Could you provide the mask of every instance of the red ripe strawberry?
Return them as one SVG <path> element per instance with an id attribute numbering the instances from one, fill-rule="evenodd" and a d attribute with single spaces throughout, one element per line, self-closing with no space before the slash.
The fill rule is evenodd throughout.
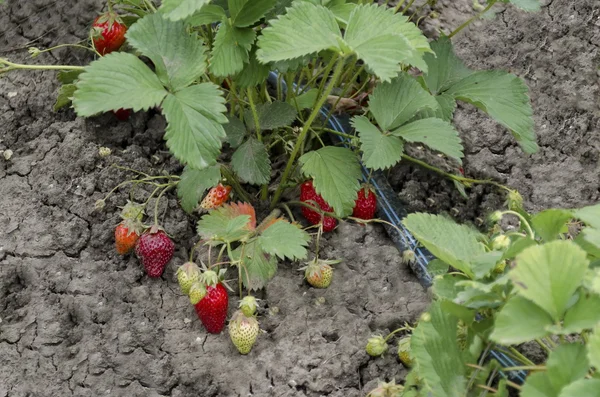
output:
<path id="1" fill-rule="evenodd" d="M 377 199 L 374 191 L 369 187 L 365 186 L 359 190 L 358 195 L 353 212 L 353 217 L 362 219 L 367 220 L 373 219 L 377 208 Z"/>
<path id="2" fill-rule="evenodd" d="M 91 35 L 94 46 L 100 55 L 104 55 L 117 50 L 122 46 L 125 41 L 125 35 L 127 28 L 119 16 L 114 12 L 109 11 L 96 17 L 92 25 L 92 30 Z"/>
<path id="3" fill-rule="evenodd" d="M 136 254 L 143 265 L 149 277 L 157 278 L 161 276 L 164 270 L 166 265 L 171 259 L 174 253 L 174 244 L 164 231 L 160 229 L 156 226 L 152 226 L 149 230 L 143 233 L 137 242 L 135 249 Z"/>
<path id="4" fill-rule="evenodd" d="M 216 208 L 220 206 L 228 200 L 232 187 L 230 186 L 225 186 L 219 183 L 217 186 L 212 188 L 202 201 L 200 205 L 203 209 L 208 210 Z"/>
<path id="5" fill-rule="evenodd" d="M 313 201 L 319 205 L 320 209 L 326 212 L 332 212 L 332 207 L 314 190 L 313 182 L 311 180 L 304 182 L 301 186 L 300 201 L 305 202 L 314 206 L 314 203 L 309 203 Z M 303 215 L 307 220 L 307 221 L 313 225 L 319 224 L 323 218 L 323 231 L 326 232 L 332 231 L 335 227 L 337 223 L 336 219 L 328 216 L 322 217 L 320 213 L 303 206 L 301 209 Z"/>
<path id="6" fill-rule="evenodd" d="M 218 334 L 223 330 L 226 321 L 228 305 L 228 295 L 226 290 L 216 273 L 209 270 L 204 273 L 203 277 L 207 285 L 206 291 L 206 295 L 195 305 L 195 309 L 199 318 L 209 333 Z"/>
<path id="7" fill-rule="evenodd" d="M 131 109 L 124 109 L 122 108 L 115 111 L 113 111 L 113 113 L 118 120 L 123 121 L 127 121 L 129 118 L 131 114 Z"/>
<path id="8" fill-rule="evenodd" d="M 139 221 L 131 220 L 124 220 L 116 226 L 115 231 L 115 247 L 118 254 L 124 255 L 130 252 L 135 246 L 138 240 L 141 227 L 140 226 Z"/>

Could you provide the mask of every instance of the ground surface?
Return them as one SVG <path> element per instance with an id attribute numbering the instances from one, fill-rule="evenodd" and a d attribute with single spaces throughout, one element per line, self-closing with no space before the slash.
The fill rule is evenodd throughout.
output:
<path id="1" fill-rule="evenodd" d="M 344 225 L 328 237 L 322 249 L 323 257 L 346 259 L 338 267 L 332 287 L 324 291 L 307 288 L 295 265 L 283 264 L 264 294 L 260 322 L 264 331 L 250 356 L 238 356 L 225 333 L 217 336 L 206 334 L 187 299 L 179 292 L 172 274 L 185 260 L 194 241 L 195 218 L 184 215 L 172 194 L 161 206 L 165 227 L 179 246 L 161 281 L 147 278 L 134 257 L 119 258 L 112 249 L 117 206 L 125 204 L 126 191 L 112 197 L 103 212 L 94 211 L 93 204 L 128 174 L 108 168 L 112 162 L 155 174 L 161 171 L 179 172 L 163 146 L 164 121 L 156 114 L 135 114 L 129 122 L 118 122 L 110 115 L 88 120 L 77 119 L 71 110 L 52 114 L 51 108 L 57 87 L 53 73 L 12 73 L 0 80 L 0 150 L 11 149 L 14 153 L 9 162 L 0 158 L 0 397 L 43 396 L 363 396 L 378 377 L 400 379 L 405 371 L 392 354 L 383 359 L 370 360 L 362 348 L 370 333 L 384 333 L 416 318 L 427 305 L 426 295 L 412 274 L 399 264 L 399 254 L 380 228 Z M 496 19 L 480 21 L 455 39 L 457 50 L 472 68 L 505 68 L 524 78 L 531 89 L 541 153 L 526 157 L 502 129 L 470 107 L 462 107 L 455 117 L 467 147 L 466 174 L 481 177 L 492 176 L 522 191 L 529 209 L 585 205 L 598 200 L 600 139 L 597 68 L 600 64 L 600 10 L 593 0 L 553 0 L 537 15 L 499 7 Z M 101 8 L 101 0 L 10 1 L 0 8 L 0 55 L 25 62 L 28 46 L 44 47 L 82 39 L 92 18 Z M 453 190 L 452 185 L 412 166 L 399 166 L 390 176 L 410 210 L 449 211 L 456 207 L 459 219 L 472 220 L 501 205 L 503 198 L 492 189 L 476 188 L 466 202 Z M 471 1 L 437 1 L 441 19 L 425 26 L 432 36 L 437 28 L 452 29 L 472 14 Z M 83 64 L 90 60 L 84 52 L 59 51 L 39 58 L 39 62 Z M 111 147 L 113 154 L 105 159 L 98 156 L 99 146 Z"/>

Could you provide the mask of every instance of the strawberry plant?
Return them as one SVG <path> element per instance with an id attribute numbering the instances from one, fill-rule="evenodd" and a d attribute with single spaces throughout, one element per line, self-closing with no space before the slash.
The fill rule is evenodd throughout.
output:
<path id="1" fill-rule="evenodd" d="M 526 153 L 536 152 L 537 146 L 527 88 L 520 78 L 503 71 L 471 71 L 455 56 L 450 38 L 474 19 L 468 21 L 447 37 L 430 42 L 406 13 L 413 2 L 400 1 L 394 9 L 365 0 L 163 0 L 159 8 L 152 0 L 108 0 L 108 11 L 91 24 L 89 46 L 71 45 L 91 51 L 96 58 L 88 66 L 60 65 L 22 65 L 0 58 L 0 73 L 21 69 L 59 70 L 60 89 L 55 110 L 70 105 L 80 117 L 92 117 L 109 111 L 125 123 L 132 113 L 156 109 L 166 118 L 165 143 L 171 153 L 183 166 L 181 176 L 143 176 L 131 182 L 155 187 L 142 209 L 157 191 L 153 225 L 143 228 L 136 222 L 122 223 L 115 232 L 119 254 L 129 252 L 132 245 L 150 277 L 160 277 L 174 252 L 174 243 L 158 225 L 158 202 L 164 193 L 175 187 L 181 206 L 188 214 L 200 209 L 207 212 L 196 224 L 201 244 L 220 251 L 215 264 L 209 263 L 200 276 L 192 254 L 186 267 L 178 271 L 178 280 L 210 333 L 223 330 L 228 301 L 222 278 L 225 265 L 238 268 L 239 293 L 262 289 L 276 272 L 278 260 L 307 260 L 310 234 L 294 221 L 289 205 L 299 205 L 306 220 L 317 228 L 317 253 L 308 261 L 305 276 L 312 285 L 323 289 L 331 284 L 334 260 L 318 258 L 318 240 L 323 232 L 330 232 L 344 218 L 363 223 L 374 221 L 377 200 L 374 192 L 361 185 L 362 165 L 370 172 L 389 169 L 402 160 L 412 161 L 436 171 L 440 170 L 403 153 L 406 145 L 420 143 L 448 159 L 460 170 L 463 156 L 462 140 L 451 122 L 457 101 L 471 103 L 505 126 Z M 229 332 L 241 352 L 250 351 L 257 328 L 251 315 L 241 313 Z M 329 129 L 327 122 L 336 110 L 353 108 L 352 131 L 348 133 Z M 461 190 L 475 183 L 494 183 L 446 173 Z M 504 0 L 526 9 L 536 8 L 537 0 Z M 257 225 L 255 207 L 273 211 Z M 347 139 L 347 146 L 336 145 L 330 134 Z M 30 49 L 33 57 L 52 50 Z M 287 210 L 290 220 L 280 217 L 280 209 Z M 300 200 L 292 200 L 300 186 Z M 489 0 L 487 10 L 499 0 Z M 231 193 L 236 200 L 226 205 Z"/>
<path id="2" fill-rule="evenodd" d="M 413 367 L 405 385 L 402 396 L 480 396 L 487 395 L 508 396 L 508 388 L 515 389 L 522 396 L 574 396 L 593 395 L 599 390 L 598 355 L 600 336 L 600 314 L 597 309 L 600 303 L 599 272 L 597 267 L 600 262 L 600 204 L 575 210 L 551 209 L 532 215 L 528 214 L 521 208 L 493 213 L 490 217 L 493 223 L 488 234 L 483 234 L 469 226 L 457 224 L 445 217 L 419 213 L 409 215 L 403 223 L 421 243 L 436 256 L 436 268 L 446 268 L 447 272 L 436 276 L 432 289 L 435 299 L 412 333 L 408 350 L 403 339 L 399 350 Z M 524 343 L 536 343 L 545 353 L 545 362 L 526 357 L 518 347 Z M 486 354 L 493 349 L 504 352 L 519 364 L 508 367 L 493 359 L 486 361 Z M 497 223 L 504 217 L 512 217 L 520 221 L 519 227 L 505 232 Z M 525 371 L 529 373 L 522 386 L 499 374 L 507 375 L 512 371 Z"/>

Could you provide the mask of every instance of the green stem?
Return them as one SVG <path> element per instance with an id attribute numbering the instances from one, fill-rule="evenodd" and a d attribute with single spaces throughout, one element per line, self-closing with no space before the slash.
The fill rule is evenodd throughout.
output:
<path id="1" fill-rule="evenodd" d="M 237 179 L 229 169 L 225 165 L 221 165 L 221 172 L 223 175 L 233 187 L 236 193 L 245 202 L 251 202 L 250 196 L 241 185 Z"/>
<path id="2" fill-rule="evenodd" d="M 406 0 L 402 0 L 395 6 L 394 11 L 394 13 L 397 13 L 403 5 L 404 4 Z"/>
<path id="3" fill-rule="evenodd" d="M 522 363 L 528 365 L 535 365 L 535 364 L 521 353 L 515 348 L 511 346 L 512 347 L 508 347 L 508 350 L 512 356 Z"/>
<path id="4" fill-rule="evenodd" d="M 6 65 L 6 67 L 0 69 L 0 74 L 13 70 L 19 69 L 32 70 L 84 70 L 84 66 L 64 65 L 35 65 L 19 64 L 10 62 L 4 58 L 0 58 L 0 65 Z"/>
<path id="5" fill-rule="evenodd" d="M 552 351 L 542 340 L 538 338 L 539 339 L 535 339 L 535 340 L 539 345 L 543 349 L 548 353 L 551 353 Z"/>
<path id="6" fill-rule="evenodd" d="M 72 47 L 85 49 L 92 52 L 97 53 L 95 50 L 89 47 L 83 45 L 75 44 L 62 44 L 47 49 L 41 50 L 37 49 L 32 53 L 32 57 L 34 57 L 42 53 L 48 52 L 61 48 L 68 47 Z"/>
<path id="7" fill-rule="evenodd" d="M 300 134 L 299 135 L 282 176 L 278 187 L 271 202 L 271 209 L 275 208 L 280 199 L 283 192 L 283 187 L 287 181 L 297 156 L 303 144 L 309 130 L 312 124 L 319 114 L 321 108 L 337 83 L 338 80 L 342 73 L 344 64 L 345 57 L 341 56 L 339 59 L 332 78 L 325 91 L 313 109 Z"/>
<path id="8" fill-rule="evenodd" d="M 155 203 L 154 214 L 154 224 L 157 225 L 158 225 L 158 206 L 161 198 L 165 192 L 171 189 L 174 185 L 168 185 L 167 187 L 162 190 L 157 198 Z"/>
<path id="9" fill-rule="evenodd" d="M 189 258 L 189 262 L 193 262 L 193 257 L 196 250 L 196 249 L 205 241 L 201 239 L 193 246 L 190 252 Z"/>
<path id="10" fill-rule="evenodd" d="M 407 327 L 402 327 L 395 330 L 388 334 L 384 340 L 385 340 L 386 343 L 391 337 L 397 333 L 402 331 L 406 331 L 407 329 Z"/>
<path id="11" fill-rule="evenodd" d="M 336 135 L 349 139 L 354 139 L 355 137 L 356 136 L 340 132 L 332 129 L 321 127 L 315 127 L 314 130 L 318 131 L 322 131 L 335 134 Z"/>
<path id="12" fill-rule="evenodd" d="M 404 154 L 403 154 L 401 158 L 419 165 L 429 170 L 437 173 L 444 176 L 456 181 L 462 184 L 487 184 L 495 186 L 507 191 L 511 192 L 513 190 L 508 187 L 497 182 L 490 180 L 480 180 L 462 177 L 444 171 L 425 162 Z"/>
<path id="13" fill-rule="evenodd" d="M 488 5 L 484 9 L 474 16 L 462 24 L 452 32 L 448 35 L 448 38 L 451 38 L 457 34 L 462 30 L 472 23 L 474 21 L 478 19 L 493 7 L 497 1 L 498 0 L 489 0 L 489 1 Z"/>
<path id="14" fill-rule="evenodd" d="M 247 94 L 252 114 L 258 140 L 262 143 L 262 137 L 260 127 L 259 117 L 257 111 L 254 101 L 252 89 L 251 88 L 247 88 Z"/>
<path id="15" fill-rule="evenodd" d="M 523 215 L 515 211 L 509 210 L 505 211 L 500 212 L 502 215 L 506 214 L 510 214 L 518 217 L 525 227 L 529 236 L 531 239 L 535 239 L 535 235 L 530 225 Z"/>
<path id="16" fill-rule="evenodd" d="M 157 10 L 153 4 L 150 0 L 144 0 L 144 2 L 148 7 L 148 8 L 154 12 L 157 12 Z"/>
<path id="17" fill-rule="evenodd" d="M 523 370 L 527 371 L 531 370 L 536 371 L 544 371 L 547 369 L 546 366 L 532 365 L 527 365 L 523 366 L 518 366 L 508 367 L 502 368 L 502 371 L 516 371 Z"/>
<path id="18" fill-rule="evenodd" d="M 330 111 L 327 116 L 323 124 L 326 126 L 333 113 L 336 109 L 341 99 L 345 97 L 349 90 L 352 86 L 352 83 L 357 79 L 360 74 L 364 69 L 364 65 L 357 70 L 357 71 L 348 82 L 344 86 L 343 90 L 342 91 L 339 95 L 336 101 L 332 106 Z"/>
<path id="19" fill-rule="evenodd" d="M 402 11 L 402 14 L 405 14 L 408 10 L 413 4 L 415 0 L 410 0 L 410 1 Z"/>

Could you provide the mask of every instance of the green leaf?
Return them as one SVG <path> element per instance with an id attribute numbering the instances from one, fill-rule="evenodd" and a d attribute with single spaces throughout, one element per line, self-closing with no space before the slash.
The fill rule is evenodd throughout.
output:
<path id="1" fill-rule="evenodd" d="M 285 100 L 299 110 L 305 109 L 313 107 L 317 99 L 319 90 L 317 88 L 313 88 L 297 96 L 290 96 Z"/>
<path id="2" fill-rule="evenodd" d="M 248 236 L 255 228 L 255 215 L 254 210 L 251 206 L 242 204 L 228 204 L 217 208 L 201 218 L 198 222 L 197 227 L 197 231 L 200 237 L 207 240 L 230 243 L 241 239 Z"/>
<path id="3" fill-rule="evenodd" d="M 184 169 L 177 187 L 177 194 L 181 201 L 181 205 L 185 212 L 191 213 L 197 206 L 205 191 L 218 183 L 220 179 L 221 175 L 219 166 L 211 166 L 201 170 L 192 168 L 188 166 Z"/>
<path id="4" fill-rule="evenodd" d="M 478 279 L 482 278 L 489 274 L 495 267 L 498 262 L 500 262 L 503 254 L 501 251 L 491 251 L 483 254 L 474 258 L 471 262 L 471 266 L 475 275 Z"/>
<path id="5" fill-rule="evenodd" d="M 266 13 L 274 7 L 278 0 L 230 0 L 229 4 L 235 3 L 236 5 L 234 8 L 230 7 L 232 21 L 234 26 L 239 27 L 246 27 L 254 24 L 264 17 Z"/>
<path id="6" fill-rule="evenodd" d="M 425 119 L 417 120 L 398 128 L 391 133 L 395 136 L 398 136 L 409 142 L 420 142 L 426 145 L 432 149 L 436 150 L 455 160 L 459 163 L 462 163 L 463 151 L 463 147 L 459 136 L 453 125 L 448 122 L 438 118 L 429 118 Z"/>
<path id="7" fill-rule="evenodd" d="M 165 135 L 167 145 L 175 157 L 183 163 L 188 164 L 194 168 L 201 169 L 216 163 L 216 159 L 220 152 L 222 141 L 226 136 L 222 124 L 227 122 L 227 118 L 223 114 L 226 110 L 221 92 L 217 86 L 211 83 L 203 83 L 198 85 L 191 86 L 173 94 L 169 94 L 163 104 L 163 112 L 168 123 Z"/>
<path id="8" fill-rule="evenodd" d="M 165 86 L 169 86 L 175 91 L 188 86 L 202 75 L 206 69 L 206 60 L 205 49 L 202 43 L 195 34 L 191 35 L 187 33 L 184 21 L 173 22 L 163 18 L 159 13 L 149 14 L 134 24 L 126 33 L 126 37 L 129 44 L 151 59 L 156 69 L 156 73 Z"/>
<path id="9" fill-rule="evenodd" d="M 540 5 L 540 1 L 538 0 L 501 0 L 504 2 L 509 2 L 525 11 L 539 11 L 541 6 Z"/>
<path id="10" fill-rule="evenodd" d="M 402 140 L 394 136 L 388 134 L 384 134 L 364 116 L 357 116 L 352 119 L 352 126 L 359 132 L 362 153 L 362 160 L 365 166 L 374 170 L 390 168 L 399 162 L 403 153 L 404 144 Z"/>
<path id="11" fill-rule="evenodd" d="M 62 108 L 70 104 L 73 96 L 77 88 L 75 84 L 63 84 L 60 89 L 53 110 L 56 112 Z"/>
<path id="12" fill-rule="evenodd" d="M 221 7 L 217 5 L 209 4 L 205 4 L 200 10 L 194 13 L 191 17 L 187 18 L 186 23 L 194 27 L 205 25 L 209 25 L 215 22 L 223 21 L 226 17 L 225 10 Z"/>
<path id="13" fill-rule="evenodd" d="M 555 390 L 550 382 L 549 376 L 547 372 L 538 372 L 532 374 L 528 376 L 520 394 L 520 397 L 558 397 L 558 393 Z M 568 397 L 574 397 L 573 395 Z"/>
<path id="14" fill-rule="evenodd" d="M 413 332 L 411 339 L 411 351 L 415 359 L 419 374 L 423 382 L 423 388 L 432 396 L 462 397 L 466 395 L 466 364 L 457 344 L 457 318 L 443 311 L 439 302 L 433 302 L 428 311 L 431 317 L 431 321 L 419 321 L 418 325 Z"/>
<path id="15" fill-rule="evenodd" d="M 233 78 L 238 88 L 245 88 L 254 87 L 259 85 L 266 80 L 269 74 L 270 68 L 268 65 L 264 65 L 259 62 L 256 57 L 257 46 L 253 46 L 249 56 L 249 60 L 247 64 L 245 64 L 243 69 Z"/>
<path id="16" fill-rule="evenodd" d="M 411 64 L 420 67 L 426 66 L 422 59 L 422 55 L 416 47 L 415 42 L 411 42 L 409 38 L 416 38 L 406 17 L 400 14 L 394 14 L 393 10 L 374 5 L 360 5 L 354 8 L 350 15 L 344 37 L 345 42 L 366 64 L 370 70 L 384 81 L 389 81 L 401 71 L 400 63 Z"/>
<path id="17" fill-rule="evenodd" d="M 600 230 L 595 229 L 587 227 L 586 226 L 579 234 L 574 241 L 581 247 L 590 255 L 597 258 L 600 258 Z"/>
<path id="18" fill-rule="evenodd" d="M 416 114 L 414 119 L 434 118 L 438 118 L 446 121 L 451 122 L 457 105 L 454 97 L 445 93 L 444 93 L 433 96 L 439 106 L 434 110 L 427 108 L 420 111 Z"/>
<path id="19" fill-rule="evenodd" d="M 80 75 L 76 90 L 73 96 L 73 105 L 79 117 L 89 117 L 101 113 L 122 108 L 129 108 L 135 111 L 146 110 L 160 104 L 167 93 L 158 78 L 142 61 L 132 54 L 118 52 L 107 55 L 91 63 L 85 68 L 85 72 Z"/>
<path id="20" fill-rule="evenodd" d="M 600 379 L 581 379 L 565 387 L 560 393 L 559 397 L 600 397 Z M 597 352 L 600 354 L 600 351 Z"/>
<path id="21" fill-rule="evenodd" d="M 356 6 L 356 4 L 350 3 L 344 4 L 339 4 L 329 7 L 329 8 L 335 16 L 337 20 L 345 26 L 347 25 L 350 16 L 352 12 Z"/>
<path id="22" fill-rule="evenodd" d="M 234 75 L 241 71 L 249 60 L 249 53 L 256 36 L 256 32 L 250 28 L 241 28 L 233 27 L 230 21 L 226 20 L 221 23 L 215 38 L 210 65 L 210 69 L 213 74 L 220 77 L 225 77 Z"/>
<path id="23" fill-rule="evenodd" d="M 427 268 L 428 273 L 433 277 L 446 274 L 449 270 L 449 265 L 438 259 L 434 259 L 428 263 Z"/>
<path id="24" fill-rule="evenodd" d="M 584 207 L 575 211 L 574 214 L 575 218 L 579 219 L 588 225 L 600 230 L 600 204 L 596 204 L 596 205 Z"/>
<path id="25" fill-rule="evenodd" d="M 277 260 L 275 255 L 268 255 L 263 251 L 258 239 L 246 244 L 242 245 L 232 252 L 234 257 L 237 261 L 243 253 L 241 260 L 243 268 L 241 272 L 244 286 L 249 290 L 258 290 L 266 286 L 267 282 L 273 277 L 277 269 Z"/>
<path id="26" fill-rule="evenodd" d="M 565 227 L 566 222 L 570 220 L 573 216 L 571 211 L 559 209 L 551 209 L 540 212 L 532 217 L 532 226 L 534 230 L 544 241 L 548 242 L 557 239 Z"/>
<path id="27" fill-rule="evenodd" d="M 258 59 L 263 63 L 290 60 L 331 48 L 338 48 L 338 41 L 341 37 L 340 29 L 332 12 L 324 7 L 311 4 L 307 2 L 296 2 L 286 14 L 270 21 L 270 26 L 264 29 L 258 41 L 259 50 L 257 52 Z"/>
<path id="28" fill-rule="evenodd" d="M 163 0 L 160 10 L 166 17 L 174 21 L 183 19 L 193 14 L 197 11 L 201 10 L 202 7 L 210 2 L 210 0 Z"/>
<path id="29" fill-rule="evenodd" d="M 418 82 L 406 73 L 403 72 L 389 83 L 384 83 L 378 84 L 369 98 L 369 109 L 375 118 L 380 128 L 386 131 L 392 130 L 404 124 L 415 116 L 421 109 L 428 108 L 435 111 L 438 107 L 438 104 L 434 97 L 424 90 Z"/>
<path id="30" fill-rule="evenodd" d="M 502 258 L 503 260 L 508 259 L 512 259 L 529 247 L 537 245 L 536 241 L 528 237 L 524 237 L 512 242 L 508 249 L 504 253 Z"/>
<path id="31" fill-rule="evenodd" d="M 575 381 L 584 378 L 588 371 L 589 363 L 586 355 L 587 351 L 585 345 L 575 343 L 571 344 L 564 344 L 557 346 L 549 356 L 546 365 L 549 379 L 554 389 L 558 392 L 566 386 Z"/>
<path id="32" fill-rule="evenodd" d="M 534 127 L 533 114 L 528 94 L 528 88 L 521 79 L 511 74 L 501 71 L 480 71 L 474 73 L 451 86 L 447 92 L 456 98 L 474 105 L 487 113 L 497 121 L 509 129 L 525 153 L 535 153 L 538 149 Z"/>
<path id="33" fill-rule="evenodd" d="M 224 125 L 224 129 L 226 133 L 228 142 L 232 148 L 237 148 L 243 141 L 246 135 L 246 127 L 243 122 L 234 116 L 228 116 L 228 123 Z"/>
<path id="34" fill-rule="evenodd" d="M 597 326 L 594 331 L 588 339 L 587 346 L 588 353 L 587 356 L 590 364 L 598 370 L 600 369 L 600 326 Z"/>
<path id="35" fill-rule="evenodd" d="M 271 171 L 271 165 L 268 152 L 263 143 L 251 137 L 236 150 L 231 159 L 231 165 L 234 171 L 244 182 L 257 185 L 265 184 L 270 181 Z"/>
<path id="36" fill-rule="evenodd" d="M 428 66 L 428 71 L 425 77 L 425 82 L 430 91 L 434 94 L 441 93 L 452 85 L 468 76 L 472 73 L 464 64 L 461 59 L 455 55 L 453 46 L 451 40 L 446 37 L 442 37 L 431 43 L 431 48 L 435 54 L 425 54 L 424 59 Z"/>
<path id="37" fill-rule="evenodd" d="M 257 111 L 259 118 L 259 123 L 261 130 L 272 130 L 283 127 L 289 126 L 293 123 L 297 116 L 297 112 L 295 108 L 288 103 L 279 101 L 272 101 L 274 102 L 261 104 L 257 106 Z M 252 121 L 252 114 L 248 111 L 245 116 L 249 125 L 254 127 L 254 122 Z"/>
<path id="38" fill-rule="evenodd" d="M 501 344 L 507 345 L 523 343 L 537 338 L 544 337 L 550 333 L 545 329 L 553 324 L 552 318 L 540 307 L 525 298 L 518 296 L 513 296 L 497 315 L 494 330 L 490 337 L 494 341 Z"/>
<path id="39" fill-rule="evenodd" d="M 483 236 L 474 229 L 465 225 L 461 225 L 446 217 L 439 215 L 433 215 L 422 213 L 413 213 L 404 218 L 403 223 L 415 237 L 424 246 L 435 256 L 446 263 L 462 271 L 473 279 L 474 273 L 470 266 L 469 262 L 485 252 L 485 248 L 479 241 Z"/>
<path id="40" fill-rule="evenodd" d="M 564 318 L 562 334 L 566 334 L 579 333 L 584 330 L 593 328 L 600 323 L 600 312 L 598 309 L 600 306 L 600 297 L 594 294 L 588 294 L 581 292 L 578 300 L 575 305 L 568 309 Z"/>
<path id="41" fill-rule="evenodd" d="M 576 290 L 581 284 L 589 264 L 585 251 L 572 242 L 559 240 L 538 246 L 530 247 L 516 257 L 517 266 L 509 273 L 517 289 L 522 296 L 532 301 L 545 310 L 555 320 L 559 320 L 564 313 L 568 303 Z"/>
<path id="42" fill-rule="evenodd" d="M 57 77 L 58 79 L 63 85 L 75 83 L 79 77 L 79 75 L 84 71 L 80 70 L 72 70 L 64 71 L 65 70 L 57 72 Z"/>
<path id="43" fill-rule="evenodd" d="M 434 278 L 433 283 L 432 290 L 435 296 L 439 298 L 444 299 L 451 301 L 454 301 L 461 292 L 464 289 L 457 285 L 457 283 L 464 279 L 463 277 L 451 274 L 444 274 Z"/>
<path id="44" fill-rule="evenodd" d="M 283 220 L 279 220 L 270 226 L 262 233 L 258 239 L 263 250 L 268 254 L 275 255 L 281 259 L 287 259 L 292 260 L 303 259 L 307 257 L 307 247 L 310 240 L 309 234 L 299 227 Z"/>
<path id="45" fill-rule="evenodd" d="M 360 188 L 359 179 L 362 176 L 359 162 L 356 156 L 350 149 L 340 147 L 326 146 L 315 151 L 311 151 L 300 157 L 299 161 L 302 166 L 302 172 L 313 179 L 313 184 L 317 193 L 321 195 L 328 204 L 333 207 L 335 214 L 342 217 L 352 213 L 357 197 L 357 193 Z"/>

